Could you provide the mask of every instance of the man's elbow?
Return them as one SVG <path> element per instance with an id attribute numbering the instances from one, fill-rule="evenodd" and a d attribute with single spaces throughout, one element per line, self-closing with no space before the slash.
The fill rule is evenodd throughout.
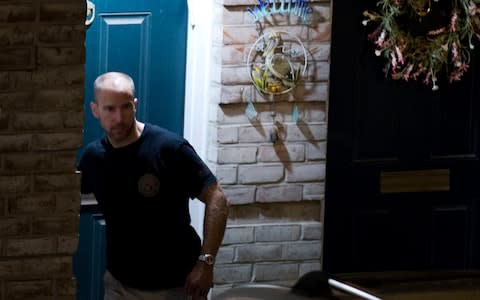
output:
<path id="1" fill-rule="evenodd" d="M 218 188 L 216 192 L 211 202 L 212 206 L 213 207 L 222 215 L 226 216 L 227 218 L 228 214 L 230 206 L 228 199 L 221 188 Z"/>
<path id="2" fill-rule="evenodd" d="M 230 203 L 228 199 L 224 193 L 222 193 L 221 199 L 222 205 L 222 209 L 225 216 L 226 217 L 228 217 L 230 207 Z"/>

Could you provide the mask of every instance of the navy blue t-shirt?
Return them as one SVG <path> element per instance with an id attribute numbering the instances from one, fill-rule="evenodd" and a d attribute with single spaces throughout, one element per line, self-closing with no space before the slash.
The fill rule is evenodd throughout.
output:
<path id="1" fill-rule="evenodd" d="M 139 139 L 133 143 L 120 148 L 113 148 L 106 137 L 88 144 L 78 166 L 82 176 L 82 193 L 94 193 L 106 220 L 107 269 L 119 280 L 126 285 L 134 288 L 151 290 L 183 286 L 186 277 L 196 263 L 200 250 L 200 239 L 190 224 L 190 219 L 188 202 L 190 198 L 196 198 L 204 188 L 216 182 L 216 178 L 185 139 L 167 130 L 151 124 L 146 124 Z"/>

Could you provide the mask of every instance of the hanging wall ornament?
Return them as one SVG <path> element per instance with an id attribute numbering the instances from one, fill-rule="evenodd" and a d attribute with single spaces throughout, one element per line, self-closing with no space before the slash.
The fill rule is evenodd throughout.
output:
<path id="1" fill-rule="evenodd" d="M 292 110 L 292 121 L 296 123 L 299 121 L 300 117 L 300 113 L 297 105 L 295 103 Z"/>
<path id="2" fill-rule="evenodd" d="M 367 18 L 362 22 L 366 27 L 371 22 L 377 24 L 367 37 L 375 45 L 375 55 L 384 57 L 387 61 L 384 70 L 385 74 L 396 80 L 414 81 L 421 80 L 424 84 L 432 86 L 432 90 L 439 90 L 438 75 L 446 76 L 449 82 L 459 81 L 469 67 L 471 52 L 474 48 L 474 39 L 480 39 L 480 10 L 477 5 L 480 0 L 379 0 L 377 4 L 377 10 L 367 10 L 362 14 Z M 432 15 L 444 16 L 446 22 L 434 22 L 433 26 L 423 34 L 414 34 L 410 23 L 418 20 L 418 24 L 424 24 L 426 18 L 432 18 Z"/>
<path id="3" fill-rule="evenodd" d="M 256 120 L 258 114 L 252 102 L 248 102 L 247 106 L 246 107 L 245 113 L 247 117 L 250 121 L 252 121 Z"/>
<path id="4" fill-rule="evenodd" d="M 284 31 L 271 31 L 260 36 L 253 45 L 250 50 L 247 59 L 247 64 L 249 73 L 251 80 L 255 87 L 260 93 L 270 95 L 278 95 L 287 93 L 293 90 L 304 75 L 307 67 L 307 54 L 303 43 L 296 37 Z"/>
<path id="5" fill-rule="evenodd" d="M 301 18 L 304 23 L 308 23 L 311 21 L 311 17 L 313 13 L 313 9 L 309 5 L 308 0 L 258 0 L 258 5 L 252 8 L 252 7 L 247 8 L 247 10 L 255 22 L 260 22 L 260 20 L 266 17 L 270 17 L 274 15 L 280 15 L 284 16 L 289 15 L 294 15 Z"/>

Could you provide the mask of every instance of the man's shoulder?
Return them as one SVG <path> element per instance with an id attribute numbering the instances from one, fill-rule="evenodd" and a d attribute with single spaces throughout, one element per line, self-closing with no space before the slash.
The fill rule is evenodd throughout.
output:
<path id="1" fill-rule="evenodd" d="M 77 167 L 78 169 L 82 171 L 86 171 L 87 169 L 91 169 L 98 165 L 98 163 L 101 159 L 105 150 L 102 144 L 101 139 L 90 142 L 86 145 L 81 156 L 79 163 Z"/>
<path id="2" fill-rule="evenodd" d="M 102 142 L 102 139 L 98 139 L 91 142 L 86 145 L 82 155 L 82 160 L 95 158 L 96 157 L 101 156 L 105 152 L 105 148 Z"/>
<path id="3" fill-rule="evenodd" d="M 102 140 L 104 139 L 102 138 L 89 142 L 86 146 L 85 149 L 86 154 L 87 153 L 95 153 L 104 151 L 105 148 L 104 148 Z"/>
<path id="4" fill-rule="evenodd" d="M 147 124 L 146 128 L 147 130 L 146 134 L 148 138 L 153 140 L 160 144 L 165 145 L 175 145 L 181 143 L 182 143 L 186 140 L 178 134 L 165 128 L 159 126 L 154 124 Z"/>

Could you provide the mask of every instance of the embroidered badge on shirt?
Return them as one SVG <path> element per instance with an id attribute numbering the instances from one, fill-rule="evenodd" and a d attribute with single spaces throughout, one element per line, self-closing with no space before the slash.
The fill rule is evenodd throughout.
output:
<path id="1" fill-rule="evenodd" d="M 138 187 L 139 193 L 145 197 L 152 197 L 158 194 L 160 187 L 160 181 L 154 174 L 148 173 L 149 174 L 145 174 L 141 177 L 140 178 L 138 182 Z"/>

